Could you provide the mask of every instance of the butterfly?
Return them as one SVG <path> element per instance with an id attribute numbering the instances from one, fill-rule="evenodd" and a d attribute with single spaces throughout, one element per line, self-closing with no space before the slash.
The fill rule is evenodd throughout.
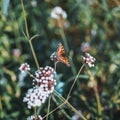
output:
<path id="1" fill-rule="evenodd" d="M 50 55 L 51 60 L 54 60 L 56 62 L 61 62 L 65 64 L 69 67 L 70 65 L 69 61 L 66 55 L 64 47 L 63 47 L 62 43 L 59 43 L 58 46 L 58 48 L 56 52 L 52 53 L 51 57 Z"/>

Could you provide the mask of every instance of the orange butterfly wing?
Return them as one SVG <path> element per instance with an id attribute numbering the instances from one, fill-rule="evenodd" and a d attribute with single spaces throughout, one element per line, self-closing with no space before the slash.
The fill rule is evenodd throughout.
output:
<path id="1" fill-rule="evenodd" d="M 64 48 L 62 44 L 60 42 L 56 53 L 56 54 L 58 58 L 59 61 L 67 65 L 67 66 L 71 66 L 70 65 L 68 58 L 66 56 Z"/>

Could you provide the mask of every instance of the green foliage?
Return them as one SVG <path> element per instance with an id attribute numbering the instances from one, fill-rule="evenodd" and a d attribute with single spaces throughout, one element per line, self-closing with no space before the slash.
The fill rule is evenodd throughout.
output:
<path id="1" fill-rule="evenodd" d="M 66 39 L 69 50 L 67 54 L 71 60 L 72 59 L 73 64 L 70 68 L 61 63 L 57 64 L 58 84 L 63 81 L 64 85 L 62 88 L 62 96 L 66 98 L 72 84 L 82 64 L 81 57 L 85 52 L 89 52 L 96 58 L 95 67 L 93 68 L 84 67 L 70 96 L 69 102 L 89 120 L 119 120 L 120 106 L 120 33 L 119 35 L 120 27 L 120 4 L 119 0 L 113 0 L 115 1 L 107 0 L 42 0 L 24 0 L 24 6 L 26 11 L 26 15 L 29 35 L 31 37 L 39 33 L 39 36 L 32 40 L 32 44 L 40 66 L 44 66 L 48 65 L 53 67 L 54 65 L 50 58 L 51 53 L 55 51 L 58 43 L 62 42 L 66 50 L 64 39 Z M 10 0 L 2 0 L 0 3 L 1 7 L 0 14 L 1 17 L 0 22 L 0 86 L 0 116 L 1 120 L 17 120 L 25 120 L 28 116 L 33 114 L 33 110 L 28 110 L 26 104 L 23 103 L 23 98 L 28 88 L 32 87 L 32 79 L 26 75 L 23 78 L 22 85 L 20 82 L 20 72 L 18 69 L 21 63 L 26 62 L 30 64 L 33 72 L 37 69 L 29 44 L 29 42 L 24 35 L 26 32 L 24 17 L 21 4 L 21 1 L 16 1 L 16 0 L 8 2 L 8 7 L 6 3 Z M 61 6 L 66 12 L 68 16 L 67 20 L 66 20 L 69 24 L 68 28 L 64 28 L 64 34 L 60 33 L 60 28 L 56 24 L 54 20 L 53 22 L 50 16 L 51 10 L 56 6 Z M 63 109 L 59 109 L 50 115 L 49 120 L 53 120 L 58 119 L 67 120 L 75 115 L 71 109 L 64 105 Z M 94 80 L 97 84 L 97 88 L 101 106 L 99 109 L 97 98 L 93 88 L 90 87 L 91 81 L 91 77 L 94 77 Z M 51 103 L 51 110 L 60 105 L 58 97 L 56 101 L 54 97 Z M 45 115 L 47 112 L 47 100 L 46 104 L 42 106 L 39 110 L 41 115 Z M 86 50 L 86 49 L 82 43 L 88 43 L 90 48 Z M 90 70 L 92 74 L 88 74 Z"/>

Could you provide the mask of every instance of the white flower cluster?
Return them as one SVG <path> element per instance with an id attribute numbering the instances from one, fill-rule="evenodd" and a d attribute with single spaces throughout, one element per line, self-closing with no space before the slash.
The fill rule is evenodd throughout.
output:
<path id="1" fill-rule="evenodd" d="M 35 72 L 35 79 L 33 80 L 33 84 L 37 86 L 41 86 L 44 90 L 45 91 L 49 91 L 47 92 L 52 93 L 54 89 L 54 85 L 56 85 L 56 81 L 55 76 L 56 72 L 55 71 L 52 67 L 48 66 L 44 67 L 46 68 L 41 67 L 38 71 Z"/>
<path id="2" fill-rule="evenodd" d="M 51 13 L 51 17 L 55 19 L 59 19 L 61 16 L 64 20 L 65 19 L 67 18 L 67 14 L 61 7 L 57 6 L 53 8 Z"/>
<path id="3" fill-rule="evenodd" d="M 26 95 L 23 100 L 23 102 L 26 102 L 28 106 L 29 109 L 33 108 L 31 107 L 36 107 L 41 106 L 41 104 L 45 102 L 45 101 L 49 95 L 49 94 L 53 92 L 54 88 L 54 85 L 56 85 L 56 81 L 55 77 L 56 73 L 54 69 L 52 67 L 48 66 L 44 67 L 40 67 L 39 70 L 36 71 L 35 74 L 33 81 L 34 87 L 28 90 L 27 94 Z M 21 65 L 19 69 L 20 71 L 25 72 L 29 70 L 30 70 L 30 68 L 28 64 L 26 63 L 25 63 Z"/>
<path id="4" fill-rule="evenodd" d="M 43 120 L 43 118 L 39 115 L 36 116 L 32 115 L 26 119 L 29 120 Z"/>
<path id="5" fill-rule="evenodd" d="M 30 89 L 29 89 L 26 95 L 23 100 L 23 102 L 27 102 L 28 108 L 31 109 L 32 107 L 36 107 L 41 106 L 42 103 L 44 103 L 49 94 L 46 90 L 45 92 L 42 87 L 35 87 Z"/>
<path id="6" fill-rule="evenodd" d="M 89 67 L 94 67 L 94 63 L 96 59 L 88 53 L 85 53 L 85 56 L 82 57 L 83 61 L 88 64 Z"/>
<path id="7" fill-rule="evenodd" d="M 21 72 L 25 72 L 30 70 L 30 65 L 28 63 L 24 63 L 20 65 L 22 66 L 19 67 L 19 69 Z"/>

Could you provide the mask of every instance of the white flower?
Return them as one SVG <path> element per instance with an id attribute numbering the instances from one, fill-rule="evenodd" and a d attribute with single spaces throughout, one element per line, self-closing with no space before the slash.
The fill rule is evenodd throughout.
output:
<path id="1" fill-rule="evenodd" d="M 30 89 L 29 89 L 26 95 L 23 100 L 23 102 L 26 102 L 28 106 L 29 109 L 33 108 L 31 107 L 36 107 L 41 106 L 42 103 L 44 103 L 49 94 L 47 91 L 43 91 L 45 90 L 41 87 L 35 87 Z"/>
<path id="2" fill-rule="evenodd" d="M 94 63 L 96 59 L 88 53 L 85 53 L 85 56 L 82 57 L 83 61 L 83 62 L 87 63 L 89 67 L 94 67 Z"/>
<path id="3" fill-rule="evenodd" d="M 31 0 L 31 5 L 34 7 L 38 6 L 37 5 L 37 1 L 35 0 Z"/>
<path id="4" fill-rule="evenodd" d="M 83 52 L 87 52 L 91 50 L 91 47 L 89 42 L 83 42 L 81 45 L 81 51 Z"/>
<path id="5" fill-rule="evenodd" d="M 35 72 L 35 80 L 34 78 L 33 83 L 35 86 L 39 86 L 43 88 L 45 92 L 46 90 L 48 93 L 52 93 L 54 89 L 54 85 L 56 85 L 56 81 L 55 77 L 56 73 L 54 69 L 52 67 L 48 66 L 44 67 L 40 67 L 40 69 Z"/>
<path id="6" fill-rule="evenodd" d="M 29 120 L 43 120 L 43 119 L 40 115 L 34 116 L 36 115 L 32 115 L 26 119 Z"/>
<path id="7" fill-rule="evenodd" d="M 55 19 L 59 19 L 61 16 L 64 20 L 65 19 L 67 18 L 67 14 L 61 7 L 57 6 L 56 7 L 52 9 L 51 16 L 51 17 Z"/>
<path id="8" fill-rule="evenodd" d="M 30 65 L 28 63 L 24 63 L 20 65 L 22 66 L 19 67 L 19 69 L 21 72 L 25 72 L 30 70 Z"/>

